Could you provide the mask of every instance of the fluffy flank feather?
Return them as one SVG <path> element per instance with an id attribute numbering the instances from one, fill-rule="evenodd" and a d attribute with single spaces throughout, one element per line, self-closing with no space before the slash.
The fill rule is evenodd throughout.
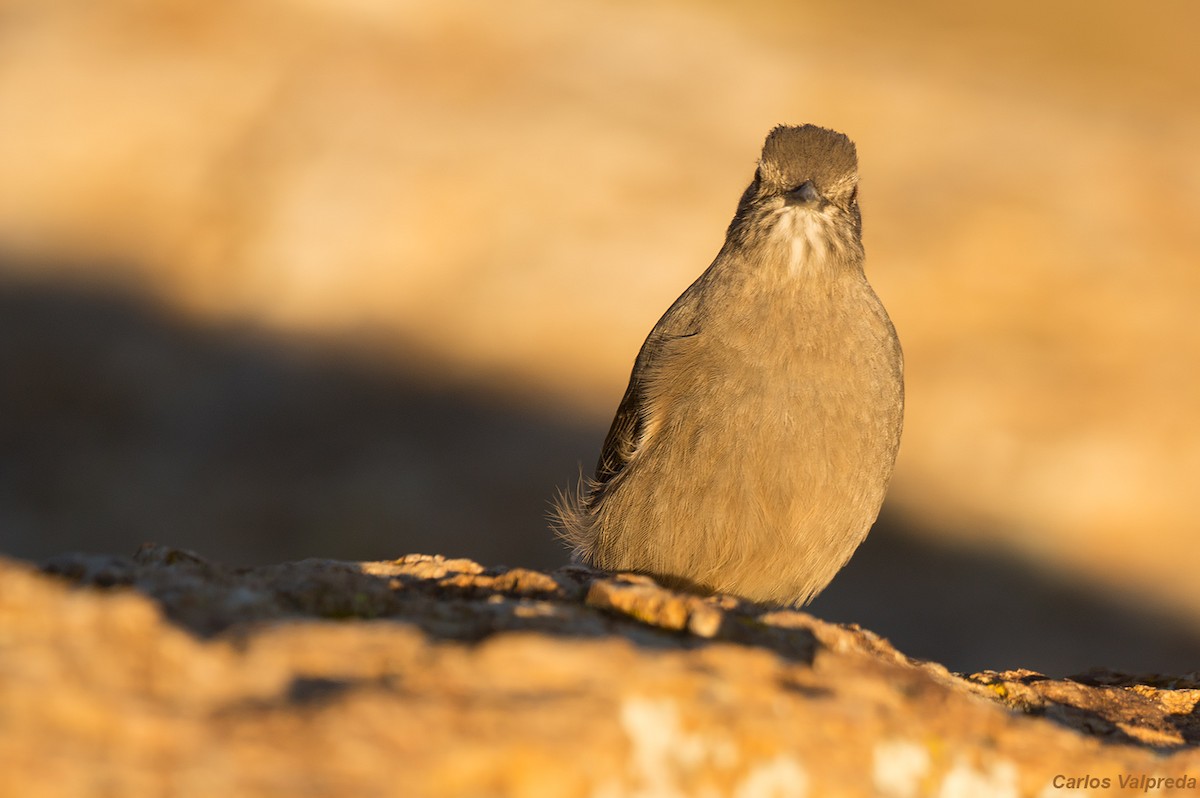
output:
<path id="1" fill-rule="evenodd" d="M 591 498 L 600 487 L 600 483 L 584 474 L 581 465 L 579 475 L 574 487 L 557 488 L 549 515 L 549 523 L 557 538 L 565 542 L 572 549 L 572 562 L 586 562 L 590 557 L 595 535 L 591 532 L 594 520 Z"/>

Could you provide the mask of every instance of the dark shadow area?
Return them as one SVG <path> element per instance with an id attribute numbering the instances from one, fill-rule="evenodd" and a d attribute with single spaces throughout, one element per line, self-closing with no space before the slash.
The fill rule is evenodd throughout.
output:
<path id="1" fill-rule="evenodd" d="M 386 364 L 345 348 L 288 341 L 252 331 L 195 325 L 131 292 L 8 281 L 0 284 L 0 552 L 36 560 L 68 550 L 130 553 L 144 541 L 165 541 L 234 564 L 246 565 L 316 556 L 344 559 L 386 559 L 414 551 L 469 557 L 488 563 L 550 567 L 565 562 L 565 551 L 547 529 L 545 517 L 553 491 L 578 473 L 580 459 L 603 430 L 558 419 L 551 410 L 438 376 L 429 362 L 399 360 Z"/>
<path id="2" fill-rule="evenodd" d="M 968 673 L 986 669 L 1028 668 L 1059 677 L 1100 666 L 1127 672 L 1185 673 L 1196 670 L 1200 661 L 1200 623 L 1136 601 L 1129 595 L 1097 585 L 1077 582 L 1007 553 L 935 542 L 914 534 L 904 521 L 888 513 L 887 509 L 851 561 L 807 609 L 825 620 L 858 623 L 884 636 L 910 656 L 936 660 L 956 671 Z"/>
<path id="3" fill-rule="evenodd" d="M 566 554 L 544 522 L 550 496 L 593 464 L 609 419 L 578 420 L 485 384 L 449 378 L 425 357 L 374 359 L 340 346 L 185 320 L 135 291 L 77 287 L 10 278 L 0 282 L 0 553 L 37 560 L 73 550 L 130 554 L 145 540 L 188 549 L 236 566 L 315 557 L 348 560 L 382 560 L 417 551 L 548 570 L 566 562 Z M 1200 623 L 1139 604 L 1102 586 L 1070 583 L 1013 557 L 940 545 L 910 532 L 909 520 L 886 516 L 848 566 L 809 609 L 823 619 L 860 623 L 889 638 L 903 651 L 963 671 L 1020 666 L 1059 675 L 1095 667 L 1165 672 L 1194 670 L 1200 658 Z"/>

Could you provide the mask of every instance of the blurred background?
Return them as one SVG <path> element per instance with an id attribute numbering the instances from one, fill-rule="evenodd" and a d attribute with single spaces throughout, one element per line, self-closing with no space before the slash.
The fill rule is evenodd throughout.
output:
<path id="1" fill-rule="evenodd" d="M 1200 324 L 1200 75 L 1192 54 L 1200 7 L 1186 0 L 1131 7 L 1115 2 L 781 2 L 395 2 L 391 0 L 0 0 L 0 553 L 34 560 L 69 550 L 127 553 L 149 539 L 242 565 L 309 557 L 381 559 L 419 551 L 550 569 L 567 559 L 544 525 L 550 496 L 592 467 L 640 343 L 659 315 L 714 256 L 766 133 L 774 124 L 813 122 L 845 131 L 858 142 L 869 276 L 893 317 L 907 353 L 908 410 L 903 447 L 884 517 L 856 558 L 812 608 L 819 616 L 869 626 L 910 653 L 962 670 L 1024 666 L 1061 674 L 1097 665 L 1159 672 L 1200 668 L 1200 536 L 1194 501 L 1200 476 Z"/>

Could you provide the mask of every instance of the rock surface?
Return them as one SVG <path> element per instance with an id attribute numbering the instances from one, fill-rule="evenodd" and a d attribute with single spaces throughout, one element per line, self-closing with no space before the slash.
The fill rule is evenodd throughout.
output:
<path id="1" fill-rule="evenodd" d="M 0 559 L 0 795 L 43 796 L 139 795 L 574 796 L 1061 796 L 1143 793 L 1149 783 L 1168 794 L 1194 792 L 1195 782 L 1156 781 L 1200 776 L 1200 677 L 1097 673 L 1058 681 L 1027 670 L 956 675 L 934 663 L 912 660 L 866 629 L 825 623 L 805 613 L 675 593 L 639 576 L 604 574 L 573 566 L 548 573 L 417 554 L 386 562 L 305 561 L 250 569 L 226 568 L 186 551 L 146 545 L 133 558 L 68 554 L 41 567 Z"/>

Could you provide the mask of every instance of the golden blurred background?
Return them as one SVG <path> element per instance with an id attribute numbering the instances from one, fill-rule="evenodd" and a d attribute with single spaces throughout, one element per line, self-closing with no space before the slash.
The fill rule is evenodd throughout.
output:
<path id="1" fill-rule="evenodd" d="M 775 124 L 813 122 L 845 131 L 858 142 L 869 276 L 893 317 L 907 352 L 908 412 L 900 461 L 882 523 L 813 610 L 826 618 L 859 622 L 953 668 L 1194 670 L 1200 660 L 1200 542 L 1194 495 L 1200 476 L 1200 325 L 1200 74 L 1192 54 L 1200 7 L 1184 0 L 1132 7 L 1114 2 L 907 3 L 709 2 L 416 3 L 379 0 L 95 0 L 0 0 L 0 552 L 35 559 L 71 549 L 127 553 L 147 539 L 246 564 L 312 556 L 385 559 L 415 550 L 547 568 L 566 560 L 543 521 L 551 494 L 591 468 L 640 342 L 663 310 L 714 257 L 767 130 Z"/>

